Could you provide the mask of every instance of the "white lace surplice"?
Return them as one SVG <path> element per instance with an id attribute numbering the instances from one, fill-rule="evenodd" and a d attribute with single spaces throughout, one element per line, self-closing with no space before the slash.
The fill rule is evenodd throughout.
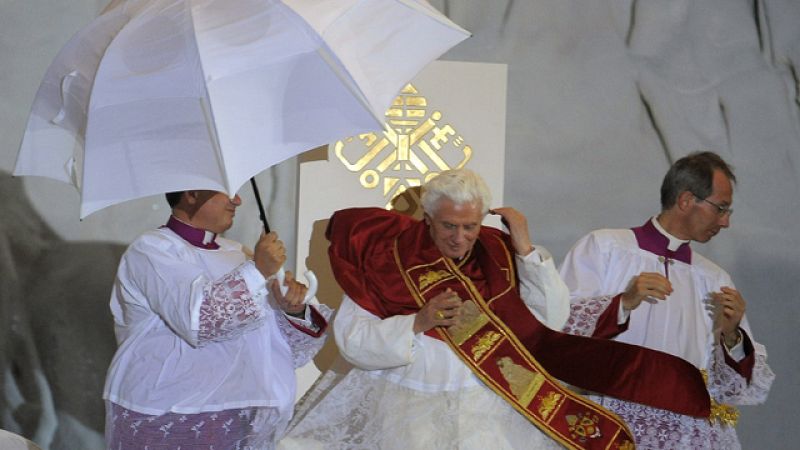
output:
<path id="1" fill-rule="evenodd" d="M 210 427 L 215 412 L 246 411 L 252 418 L 243 432 L 259 438 L 276 433 L 281 433 L 291 416 L 294 397 L 294 369 L 307 363 L 324 343 L 324 339 L 312 336 L 316 330 L 310 319 L 310 307 L 305 319 L 289 319 L 269 302 L 264 280 L 251 261 L 246 261 L 238 243 L 219 238 L 220 249 L 210 250 L 194 247 L 167 229 L 160 229 L 141 236 L 123 256 L 112 296 L 112 307 L 120 346 L 109 371 L 104 396 L 110 403 L 106 434 L 127 443 L 124 431 L 115 426 L 126 418 L 112 412 L 115 405 L 150 417 L 137 429 L 140 436 L 148 432 L 142 427 L 149 423 L 163 422 L 152 435 L 177 440 L 160 442 L 167 445 L 191 442 L 163 431 L 177 425 L 186 415 Z M 326 318 L 332 313 L 325 305 L 316 305 L 317 310 Z M 253 448 L 270 448 L 273 442 L 269 439 Z"/>
<path id="2" fill-rule="evenodd" d="M 755 363 L 750 384 L 725 362 L 723 349 L 716 339 L 710 314 L 706 309 L 704 301 L 712 291 L 719 291 L 720 286 L 734 286 L 726 272 L 697 253 L 693 253 L 692 265 L 676 261 L 670 265 L 669 274 L 674 291 L 665 302 L 644 302 L 631 313 L 628 330 L 617 336 L 617 340 L 660 350 L 684 359 L 709 373 L 709 392 L 717 402 L 735 405 L 748 405 L 764 403 L 775 376 L 767 364 L 767 354 L 764 346 L 754 341 Z M 664 272 L 664 263 L 656 255 L 640 249 L 631 230 L 599 230 L 578 241 L 565 259 L 561 272 L 572 293 L 572 311 L 564 330 L 572 334 L 592 336 L 599 317 L 611 303 L 612 297 L 622 292 L 631 278 L 642 272 Z M 733 427 L 620 400 L 596 396 L 589 396 L 595 401 L 620 415 L 629 425 L 637 440 L 637 449 L 738 449 L 740 445 Z M 753 335 L 745 317 L 740 326 L 751 339 Z"/>

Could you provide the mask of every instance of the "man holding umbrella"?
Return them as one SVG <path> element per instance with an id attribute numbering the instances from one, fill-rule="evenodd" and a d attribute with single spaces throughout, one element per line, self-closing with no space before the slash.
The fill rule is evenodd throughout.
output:
<path id="1" fill-rule="evenodd" d="M 48 69 L 35 98 L 15 168 L 15 175 L 48 177 L 73 185 L 81 195 L 81 218 L 113 204 L 167 192 L 201 188 L 233 194 L 252 176 L 308 149 L 360 133 L 383 129 L 383 117 L 401 88 L 428 63 L 470 35 L 423 0 L 245 1 L 209 2 L 197 1 L 115 0 L 65 45 Z M 238 200 L 226 203 L 210 192 L 189 191 L 175 200 L 175 217 L 166 228 L 146 234 L 133 244 L 123 259 L 112 300 L 120 348 L 110 370 L 104 397 L 110 401 L 108 434 L 117 447 L 125 447 L 122 430 L 141 443 L 149 432 L 183 443 L 196 434 L 198 442 L 215 442 L 214 449 L 229 447 L 207 438 L 210 426 L 222 424 L 220 439 L 236 435 L 231 428 L 242 420 L 248 425 L 238 435 L 246 436 L 256 424 L 268 424 L 275 432 L 288 417 L 294 386 L 289 368 L 309 358 L 289 349 L 316 348 L 284 313 L 302 312 L 296 302 L 304 291 L 289 280 L 285 296 L 265 288 L 264 277 L 272 275 L 284 259 L 276 237 L 261 237 L 253 262 L 246 262 L 239 244 L 215 237 L 227 228 Z M 310 308 L 305 314 L 323 329 L 321 317 Z M 185 439 L 176 437 L 188 425 Z"/>
<path id="2" fill-rule="evenodd" d="M 294 369 L 307 363 L 322 346 L 330 309 L 323 305 L 307 306 L 304 302 L 307 289 L 287 272 L 283 292 L 275 276 L 286 259 L 284 246 L 275 233 L 262 234 L 250 260 L 239 243 L 218 236 L 231 227 L 240 199 L 218 192 L 197 190 L 166 194 L 173 213 L 165 226 L 136 238 L 122 257 L 111 297 L 111 305 L 119 347 L 108 373 L 104 394 L 107 404 L 106 440 L 109 449 L 174 448 L 187 445 L 194 449 L 272 448 L 291 416 L 295 394 Z"/>

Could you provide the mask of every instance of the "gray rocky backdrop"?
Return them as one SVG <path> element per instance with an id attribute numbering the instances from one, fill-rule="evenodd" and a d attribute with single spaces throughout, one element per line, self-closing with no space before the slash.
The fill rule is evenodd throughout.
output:
<path id="1" fill-rule="evenodd" d="M 777 378 L 767 404 L 743 409 L 739 429 L 745 449 L 793 449 L 793 415 L 800 400 L 798 342 L 800 275 L 800 99 L 797 94 L 800 59 L 800 2 L 791 0 L 432 0 L 432 4 L 475 35 L 446 55 L 445 59 L 509 65 L 505 199 L 528 215 L 535 240 L 549 248 L 559 262 L 577 238 L 594 228 L 636 226 L 658 211 L 658 187 L 669 163 L 692 150 L 712 149 L 734 164 L 738 178 L 731 229 L 695 249 L 727 268 L 748 303 L 748 315 L 758 340 L 766 345 Z M 69 186 L 43 179 L 14 179 L 10 176 L 30 105 L 46 67 L 66 40 L 104 7 L 104 0 L 0 0 L 0 349 L 0 427 L 22 434 L 51 449 L 102 449 L 103 412 L 100 397 L 104 375 L 115 346 L 107 302 L 116 262 L 125 246 L 135 235 L 164 223 L 168 210 L 161 198 L 146 199 L 107 209 L 78 221 L 78 196 Z M 289 244 L 293 245 L 296 161 L 289 161 L 259 176 L 272 224 Z M 230 235 L 251 246 L 259 228 L 255 210 L 242 207 Z M 247 188 L 242 193 L 245 203 L 253 204 Z"/>

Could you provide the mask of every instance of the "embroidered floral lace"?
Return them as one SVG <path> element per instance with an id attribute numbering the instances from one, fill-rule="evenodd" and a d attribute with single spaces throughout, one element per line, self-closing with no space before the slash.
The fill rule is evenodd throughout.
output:
<path id="1" fill-rule="evenodd" d="M 730 426 L 709 423 L 708 419 L 691 417 L 639 404 L 606 397 L 590 395 L 589 398 L 621 416 L 626 422 L 635 435 L 637 449 L 671 449 L 675 450 L 696 449 L 706 449 L 733 450 L 741 448 L 734 429 Z"/>
<path id="2" fill-rule="evenodd" d="M 721 345 L 715 346 L 709 374 L 709 390 L 713 398 L 720 403 L 743 405 L 751 405 L 763 403 L 766 399 L 775 376 L 766 361 L 767 357 L 764 346 L 754 342 L 755 362 L 750 383 L 725 362 L 723 349 Z"/>
<path id="3" fill-rule="evenodd" d="M 236 269 L 223 277 L 218 281 L 207 286 L 204 292 L 205 297 L 200 308 L 200 327 L 198 337 L 198 341 L 201 346 L 210 342 L 232 339 L 260 326 L 264 319 L 264 299 L 259 302 L 255 301 L 239 269 Z"/>
<path id="4" fill-rule="evenodd" d="M 325 342 L 325 337 L 315 338 L 296 328 L 285 315 L 280 314 L 277 320 L 279 330 L 284 339 L 290 346 L 292 353 L 294 367 L 297 368 L 301 367 L 308 363 L 316 354 Z M 325 305 L 316 305 L 315 307 L 327 320 L 333 311 Z"/>
<path id="5" fill-rule="evenodd" d="M 603 297 L 593 297 L 576 299 L 572 301 L 570 315 L 563 329 L 567 333 L 582 336 L 591 336 L 596 328 L 597 322 L 601 314 L 609 305 L 614 297 L 605 296 Z"/>
<path id="6" fill-rule="evenodd" d="M 276 432 L 282 431 L 285 426 L 275 408 L 249 408 L 190 414 L 167 413 L 160 415 L 147 415 L 133 411 L 112 403 L 107 403 L 106 425 L 107 433 L 107 448 L 131 450 L 161 449 L 226 450 L 273 450 Z"/>

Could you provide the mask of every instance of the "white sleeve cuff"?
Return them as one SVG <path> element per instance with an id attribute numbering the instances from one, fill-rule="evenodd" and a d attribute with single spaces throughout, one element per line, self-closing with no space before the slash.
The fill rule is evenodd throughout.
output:
<path id="1" fill-rule="evenodd" d="M 264 299 L 266 298 L 268 292 L 266 286 L 267 280 L 256 267 L 254 261 L 248 260 L 242 264 L 239 268 L 240 273 L 254 299 L 260 303 Z"/>
<path id="2" fill-rule="evenodd" d="M 545 248 L 540 246 L 534 246 L 534 248 L 528 255 L 522 256 L 518 254 L 515 256 L 521 261 L 525 263 L 532 263 L 536 265 L 540 265 L 544 263 L 548 260 L 552 260 L 552 256 L 549 251 Z"/>
<path id="3" fill-rule="evenodd" d="M 632 310 L 626 310 L 623 306 L 622 302 L 620 301 L 619 305 L 618 316 L 618 320 L 617 324 L 620 325 L 624 324 L 628 319 L 630 316 Z"/>
<path id="4" fill-rule="evenodd" d="M 738 343 L 733 347 L 729 349 L 723 344 L 723 346 L 728 354 L 734 361 L 739 362 L 743 360 L 746 356 L 744 348 L 744 338 L 742 341 Z"/>
<path id="5" fill-rule="evenodd" d="M 284 315 L 287 319 L 295 324 L 307 329 L 311 330 L 315 332 L 320 329 L 314 323 L 312 319 L 312 306 L 307 304 L 304 313 L 304 318 L 296 317 L 289 314 L 284 311 Z"/>

